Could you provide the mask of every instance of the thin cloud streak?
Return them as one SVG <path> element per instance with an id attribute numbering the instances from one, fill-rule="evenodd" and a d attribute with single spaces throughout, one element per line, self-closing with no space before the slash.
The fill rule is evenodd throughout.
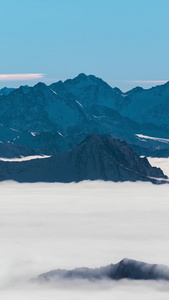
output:
<path id="1" fill-rule="evenodd" d="M 135 80 L 133 81 L 127 81 L 125 82 L 136 83 L 149 83 L 147 84 L 151 83 L 155 84 L 154 83 L 156 84 L 160 83 L 158 84 L 163 84 L 167 82 L 169 80 L 144 80 L 146 81 L 137 80 L 139 81 Z"/>
<path id="2" fill-rule="evenodd" d="M 10 81 L 25 80 L 31 80 L 43 78 L 45 74 L 38 73 L 32 74 L 34 73 L 29 73 L 27 74 L 0 74 L 0 81 Z"/>
<path id="3" fill-rule="evenodd" d="M 151 83 L 154 84 L 163 84 L 169 81 L 169 80 L 111 80 L 114 81 L 118 82 L 131 83 L 142 83 L 147 84 L 145 83 L 149 84 Z"/>

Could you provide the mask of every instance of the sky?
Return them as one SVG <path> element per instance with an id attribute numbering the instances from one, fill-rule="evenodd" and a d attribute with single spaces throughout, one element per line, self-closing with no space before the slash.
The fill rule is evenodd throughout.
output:
<path id="1" fill-rule="evenodd" d="M 168 18 L 169 4 L 168 0 L 56 0 L 1 0 L 1 7 L 0 30 L 0 88 L 5 86 L 10 87 L 16 87 L 27 84 L 32 85 L 39 81 L 43 81 L 47 84 L 58 81 L 76 77 L 79 73 L 92 74 L 103 79 L 113 87 L 117 86 L 125 91 L 135 86 L 142 86 L 146 88 L 169 81 L 169 62 L 168 58 L 169 48 L 168 34 L 169 30 L 169 22 Z"/>

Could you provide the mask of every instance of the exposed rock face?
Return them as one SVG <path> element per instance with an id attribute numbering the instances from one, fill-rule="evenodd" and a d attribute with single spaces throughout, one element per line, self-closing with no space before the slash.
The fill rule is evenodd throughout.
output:
<path id="1" fill-rule="evenodd" d="M 61 270 L 61 269 L 49 271 L 49 272 L 39 275 L 34 281 L 51 281 L 55 282 L 60 279 L 68 279 L 66 280 L 75 279 L 98 280 L 106 279 L 113 280 L 127 279 L 136 280 L 169 280 L 169 268 L 165 266 L 161 265 L 154 264 L 150 264 L 125 258 L 117 264 L 111 264 L 107 266 L 99 268 L 94 269 L 88 268 L 78 268 L 71 270 Z"/>
<path id="2" fill-rule="evenodd" d="M 102 136 L 95 134 L 86 138 L 82 143 L 78 145 L 70 151 L 57 154 L 51 157 L 42 159 L 37 159 L 21 162 L 0 162 L 0 179 L 3 180 L 12 179 L 21 182 L 35 182 L 39 181 L 52 182 L 71 182 L 73 181 L 78 182 L 84 180 L 90 180 L 121 181 L 135 181 L 139 180 L 144 181 L 150 181 L 155 183 L 159 183 L 156 179 L 152 179 L 152 177 L 157 178 L 167 178 L 163 173 L 161 169 L 151 166 L 146 158 L 140 158 L 132 149 L 128 147 L 126 143 L 104 135 Z"/>

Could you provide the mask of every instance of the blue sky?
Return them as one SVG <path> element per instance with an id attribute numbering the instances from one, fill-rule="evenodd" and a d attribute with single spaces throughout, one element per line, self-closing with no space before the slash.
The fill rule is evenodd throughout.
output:
<path id="1" fill-rule="evenodd" d="M 169 80 L 169 61 L 168 57 L 169 49 L 169 42 L 168 38 L 169 26 L 168 11 L 169 13 L 169 0 L 163 0 L 47 0 L 1 0 L 0 37 L 0 87 L 7 86 L 17 86 L 27 84 L 33 85 L 40 80 L 48 84 L 55 81 L 62 80 L 75 77 L 80 73 L 92 74 L 101 78 L 113 86 L 119 86 L 123 91 L 138 85 L 148 88 L 153 85 L 161 84 L 165 81 Z M 45 74 L 29 77 L 13 77 L 11 76 L 4 78 L 2 74 Z"/>

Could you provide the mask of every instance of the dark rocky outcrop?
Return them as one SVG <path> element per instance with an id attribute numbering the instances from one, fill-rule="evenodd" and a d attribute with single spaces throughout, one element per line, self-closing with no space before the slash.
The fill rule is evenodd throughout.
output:
<path id="1" fill-rule="evenodd" d="M 78 182 L 84 180 L 101 180 L 118 182 L 119 181 L 150 181 L 154 183 L 158 183 L 165 182 L 166 177 L 160 168 L 152 167 L 146 158 L 140 158 L 126 143 L 105 135 L 94 134 L 89 136 L 81 143 L 69 151 L 60 153 L 47 158 L 20 162 L 0 162 L 0 180 L 7 180 L 12 179 L 21 182 L 35 182 L 39 181 L 46 182 Z"/>

